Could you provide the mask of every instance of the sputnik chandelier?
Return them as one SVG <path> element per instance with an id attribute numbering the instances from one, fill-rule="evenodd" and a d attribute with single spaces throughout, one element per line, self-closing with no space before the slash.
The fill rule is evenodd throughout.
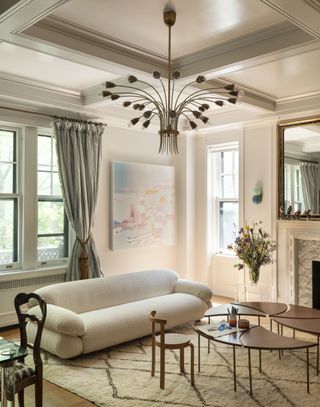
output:
<path id="1" fill-rule="evenodd" d="M 171 27 L 175 24 L 176 14 L 174 10 L 165 10 L 163 16 L 164 22 L 168 27 L 169 31 L 168 44 L 168 73 L 167 90 L 158 71 L 153 72 L 153 78 L 159 80 L 162 88 L 163 94 L 160 93 L 156 87 L 144 81 L 140 80 L 135 75 L 127 75 L 128 85 L 119 85 L 108 81 L 104 84 L 107 90 L 102 92 L 103 98 L 109 98 L 114 101 L 120 98 L 127 98 L 123 103 L 124 107 L 131 107 L 142 114 L 130 120 L 129 125 L 135 126 L 138 122 L 142 121 L 142 128 L 146 129 L 154 118 L 158 117 L 160 124 L 160 131 L 159 129 L 160 140 L 159 153 L 178 153 L 178 147 L 177 140 L 179 132 L 178 129 L 178 122 L 181 116 L 186 119 L 191 129 L 195 129 L 199 126 L 190 117 L 207 124 L 210 119 L 203 113 L 210 109 L 211 105 L 223 106 L 227 103 L 236 104 L 238 97 L 242 96 L 243 91 L 238 89 L 234 84 L 229 84 L 223 87 L 209 87 L 196 90 L 189 94 L 182 100 L 183 92 L 187 93 L 192 85 L 202 84 L 206 82 L 206 78 L 201 74 L 193 81 L 184 86 L 180 91 L 175 93 L 175 81 L 180 78 L 180 72 L 176 71 L 172 72 L 171 49 Z M 115 90 L 110 91 L 111 88 Z"/>

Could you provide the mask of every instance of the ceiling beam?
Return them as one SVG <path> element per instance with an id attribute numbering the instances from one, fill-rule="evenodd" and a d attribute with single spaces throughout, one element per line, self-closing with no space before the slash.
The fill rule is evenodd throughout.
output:
<path id="1" fill-rule="evenodd" d="M 320 39 L 320 5 L 319 1 L 315 0 L 260 0 L 260 1 L 279 13 L 287 19 L 298 27 L 314 37 L 315 38 Z"/>

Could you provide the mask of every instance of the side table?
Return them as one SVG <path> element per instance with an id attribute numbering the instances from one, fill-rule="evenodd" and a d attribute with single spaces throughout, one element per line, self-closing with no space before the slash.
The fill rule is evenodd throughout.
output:
<path id="1" fill-rule="evenodd" d="M 1 379 L 1 407 L 8 407 L 8 401 L 11 402 L 11 406 L 15 405 L 14 397 L 15 373 L 15 366 L 16 360 L 20 359 L 21 357 L 25 357 L 28 353 L 27 351 L 11 341 L 5 339 L 0 336 L 0 357 Z M 13 395 L 12 400 L 8 400 L 7 396 L 10 381 L 12 384 L 12 388 L 10 391 Z"/>

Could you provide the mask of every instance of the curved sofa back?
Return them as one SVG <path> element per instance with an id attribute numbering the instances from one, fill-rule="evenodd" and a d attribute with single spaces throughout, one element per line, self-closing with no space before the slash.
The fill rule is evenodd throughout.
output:
<path id="1" fill-rule="evenodd" d="M 53 304 L 73 311 L 77 314 L 121 304 L 173 293 L 178 276 L 177 273 L 171 270 L 159 270 L 149 270 L 86 280 L 82 280 L 56 284 L 41 288 L 36 291 L 49 304 Z"/>

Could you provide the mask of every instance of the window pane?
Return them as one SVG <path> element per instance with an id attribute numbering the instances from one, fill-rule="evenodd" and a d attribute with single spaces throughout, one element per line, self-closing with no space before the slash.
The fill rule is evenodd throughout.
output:
<path id="1" fill-rule="evenodd" d="M 2 199 L 0 202 L 0 264 L 5 264 L 14 262 L 14 199 Z"/>
<path id="2" fill-rule="evenodd" d="M 234 179 L 233 175 L 229 175 L 225 176 L 222 176 L 221 179 L 222 184 L 221 193 L 222 191 L 221 197 L 224 198 L 234 198 L 236 197 L 235 192 L 234 183 Z"/>
<path id="3" fill-rule="evenodd" d="M 64 237 L 62 236 L 54 236 L 50 237 L 38 237 L 38 261 L 52 260 L 62 258 L 64 257 Z"/>
<path id="4" fill-rule="evenodd" d="M 12 164 L 0 163 L 0 193 L 12 193 L 14 192 L 13 187 L 13 178 L 14 170 L 13 172 L 14 166 L 16 164 Z"/>
<path id="5" fill-rule="evenodd" d="M 51 168 L 51 137 L 49 136 L 38 136 L 38 170 L 42 165 L 48 167 L 49 165 Z"/>
<path id="6" fill-rule="evenodd" d="M 62 196 L 61 188 L 60 183 L 59 177 L 58 173 L 53 173 L 52 180 L 52 192 L 54 196 Z"/>
<path id="7" fill-rule="evenodd" d="M 222 170 L 221 168 L 222 173 L 226 173 L 228 174 L 232 173 L 233 169 L 233 151 L 229 151 L 221 153 L 222 157 Z"/>
<path id="8" fill-rule="evenodd" d="M 63 233 L 64 229 L 64 207 L 63 202 L 53 202 L 47 201 L 43 202 L 41 200 L 38 204 L 38 235 L 45 234 Z"/>
<path id="9" fill-rule="evenodd" d="M 50 195 L 51 177 L 51 173 L 49 172 L 38 172 L 38 195 Z"/>
<path id="10" fill-rule="evenodd" d="M 14 158 L 14 137 L 15 133 L 11 131 L 0 130 L 0 161 L 12 162 Z"/>
<path id="11" fill-rule="evenodd" d="M 219 248 L 225 250 L 223 249 L 227 249 L 228 244 L 233 242 L 237 231 L 239 226 L 239 202 L 220 202 L 219 215 L 220 219 L 219 220 L 220 227 L 219 240 Z"/>

